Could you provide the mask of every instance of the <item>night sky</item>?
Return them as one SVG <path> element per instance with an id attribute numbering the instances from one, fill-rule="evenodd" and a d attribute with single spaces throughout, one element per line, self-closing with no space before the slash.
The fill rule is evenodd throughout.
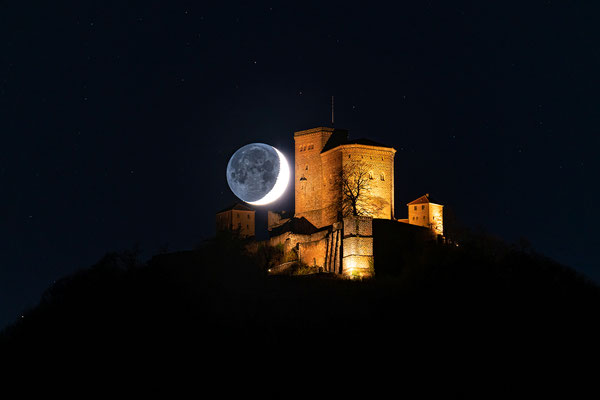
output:
<path id="1" fill-rule="evenodd" d="M 394 6 L 364 2 L 278 4 L 253 2 L 236 3 L 103 1 L 12 2 L 0 5 L 0 328 L 18 317 L 24 308 L 36 305 L 44 289 L 55 280 L 98 261 L 104 253 L 132 248 L 137 242 L 147 258 L 161 249 L 186 250 L 214 234 L 214 212 L 236 201 L 224 178 L 228 159 L 240 146 L 259 141 L 279 148 L 293 164 L 293 131 L 330 125 L 330 100 L 335 95 L 335 127 L 349 129 L 350 138 L 366 137 L 396 148 L 396 217 L 406 218 L 406 203 L 428 192 L 447 206 L 468 226 L 478 226 L 511 242 L 525 236 L 537 250 L 600 281 L 597 200 L 600 99 L 600 52 L 599 9 L 590 2 L 496 2 L 424 1 L 396 2 Z M 269 209 L 293 209 L 293 186 Z M 264 218 L 267 206 L 256 217 Z"/>

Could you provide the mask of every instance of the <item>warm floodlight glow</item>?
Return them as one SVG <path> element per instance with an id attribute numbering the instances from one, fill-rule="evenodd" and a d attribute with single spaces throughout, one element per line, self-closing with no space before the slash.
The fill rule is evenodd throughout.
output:
<path id="1" fill-rule="evenodd" d="M 289 182 L 290 174 L 290 170 L 287 161 L 282 153 L 278 149 L 274 148 L 277 153 L 279 157 L 280 165 L 280 169 L 274 186 L 263 198 L 253 202 L 248 202 L 249 204 L 256 205 L 265 205 L 275 201 L 283 194 L 286 189 Z"/>

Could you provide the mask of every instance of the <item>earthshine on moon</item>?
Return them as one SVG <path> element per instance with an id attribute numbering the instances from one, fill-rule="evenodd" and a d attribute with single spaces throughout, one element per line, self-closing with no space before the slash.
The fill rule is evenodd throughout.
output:
<path id="1" fill-rule="evenodd" d="M 236 151 L 228 162 L 226 174 L 229 187 L 238 198 L 252 205 L 265 205 L 275 201 L 284 193 L 289 182 L 290 174 L 289 166 L 283 154 L 274 147 L 260 143 L 253 143 L 242 147 Z"/>

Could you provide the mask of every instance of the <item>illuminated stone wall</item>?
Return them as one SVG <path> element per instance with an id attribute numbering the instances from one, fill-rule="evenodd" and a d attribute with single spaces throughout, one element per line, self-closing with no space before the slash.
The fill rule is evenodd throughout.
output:
<path id="1" fill-rule="evenodd" d="M 298 247 L 298 252 L 299 260 L 307 265 L 312 266 L 325 267 L 325 262 L 326 252 L 328 243 L 328 239 L 327 237 L 320 240 L 308 242 L 300 242 Z"/>
<path id="2" fill-rule="evenodd" d="M 322 206 L 322 177 L 321 158 L 320 154 L 327 141 L 334 132 L 333 128 L 320 127 L 294 133 L 295 147 L 295 217 L 304 217 L 317 227 L 325 226 L 321 222 Z"/>
<path id="3" fill-rule="evenodd" d="M 444 232 L 443 227 L 443 206 L 438 204 L 430 203 L 429 206 L 429 213 L 431 228 L 435 234 L 442 235 L 442 237 Z"/>
<path id="4" fill-rule="evenodd" d="M 373 219 L 368 217 L 348 217 L 343 220 L 344 231 L 343 229 L 342 262 L 342 274 L 347 277 L 354 278 L 368 278 L 374 276 L 373 238 L 372 233 L 372 225 Z"/>
<path id="5" fill-rule="evenodd" d="M 314 241 L 318 241 L 322 239 L 327 235 L 327 231 L 320 231 L 322 232 L 317 232 L 311 235 L 302 234 L 298 234 L 290 232 L 286 232 L 280 235 L 272 237 L 267 240 L 267 244 L 274 247 L 280 244 L 283 245 L 284 252 L 287 254 L 294 248 L 297 248 L 299 243 L 306 243 Z"/>
<path id="6" fill-rule="evenodd" d="M 421 203 L 423 204 L 409 205 L 408 210 L 409 217 L 408 219 L 410 224 L 424 227 L 428 228 L 430 227 L 429 212 L 429 203 Z"/>
<path id="7" fill-rule="evenodd" d="M 411 225 L 416 225 L 428 228 L 438 235 L 443 235 L 443 205 L 432 203 L 420 203 L 422 204 L 408 205 L 408 212 L 409 216 L 408 221 Z"/>
<path id="8" fill-rule="evenodd" d="M 339 215 L 342 209 L 341 205 L 342 197 L 341 187 L 339 177 L 342 166 L 342 156 L 341 152 L 335 151 L 330 151 L 321 155 L 322 173 L 322 190 L 321 195 L 322 199 L 321 222 L 323 226 L 330 225 L 338 221 Z"/>
<path id="9" fill-rule="evenodd" d="M 370 201 L 378 210 L 370 217 L 384 219 L 391 219 L 394 214 L 394 162 L 395 150 L 390 148 L 353 144 L 340 146 L 332 151 L 339 151 L 342 155 L 342 167 L 344 168 L 353 163 L 359 163 L 364 164 L 371 173 L 372 177 L 369 182 L 371 189 L 368 195 Z"/>
<path id="10" fill-rule="evenodd" d="M 323 271 L 340 273 L 341 267 L 341 253 L 342 237 L 341 222 L 333 225 L 331 230 L 325 230 L 309 235 L 286 232 L 280 235 L 272 237 L 263 242 L 255 242 L 247 247 L 248 251 L 252 252 L 256 252 L 261 243 L 274 247 L 280 245 L 282 246 L 284 254 L 286 260 L 292 260 L 295 252 L 298 260 L 310 266 L 316 266 L 321 267 Z"/>

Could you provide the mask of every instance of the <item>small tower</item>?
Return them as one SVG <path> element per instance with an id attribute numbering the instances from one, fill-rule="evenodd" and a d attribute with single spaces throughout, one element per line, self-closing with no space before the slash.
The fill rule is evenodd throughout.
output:
<path id="1" fill-rule="evenodd" d="M 432 199 L 428 193 L 407 204 L 408 208 L 408 224 L 422 226 L 431 229 L 436 235 L 443 235 L 443 206 Z"/>
<path id="2" fill-rule="evenodd" d="M 216 213 L 216 233 L 226 231 L 239 232 L 240 237 L 255 237 L 255 211 L 245 205 L 237 203 Z"/>

